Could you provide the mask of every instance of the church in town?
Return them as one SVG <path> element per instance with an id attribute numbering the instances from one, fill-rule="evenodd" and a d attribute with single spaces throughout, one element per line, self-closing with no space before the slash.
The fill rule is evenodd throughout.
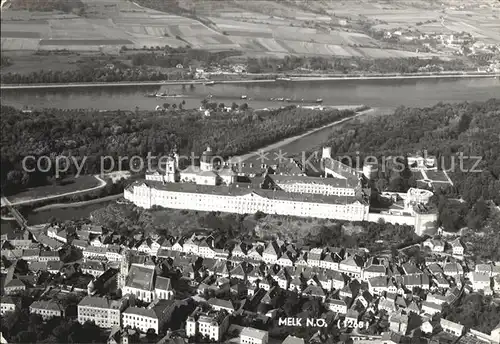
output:
<path id="1" fill-rule="evenodd" d="M 268 214 L 323 218 L 353 221 L 378 221 L 382 218 L 385 222 L 414 225 L 418 226 L 417 232 L 429 227 L 432 221 L 432 215 L 423 221 L 418 210 L 425 206 L 425 201 L 415 198 L 415 191 L 402 196 L 405 200 L 404 211 L 395 214 L 379 213 L 370 213 L 370 196 L 371 190 L 369 181 L 373 176 L 373 168 L 367 168 L 359 171 L 331 158 L 331 150 L 325 147 L 321 158 L 322 176 L 308 176 L 299 162 L 290 159 L 278 164 L 265 164 L 217 162 L 211 149 L 207 147 L 200 159 L 199 166 L 190 165 L 183 169 L 179 163 L 179 156 L 175 153 L 171 155 L 162 171 L 148 171 L 145 180 L 135 182 L 124 190 L 124 197 L 138 206 L 148 209 L 156 206 L 175 209 L 185 209 L 201 211 L 217 211 L 242 214 L 251 214 L 259 211 Z"/>

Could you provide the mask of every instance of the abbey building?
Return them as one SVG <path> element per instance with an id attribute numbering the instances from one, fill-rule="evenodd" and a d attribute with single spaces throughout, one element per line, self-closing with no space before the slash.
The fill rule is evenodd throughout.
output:
<path id="1" fill-rule="evenodd" d="M 352 168 L 330 158 L 327 150 L 323 152 L 323 176 L 308 176 L 297 162 L 290 160 L 280 165 L 263 165 L 257 166 L 241 164 L 215 164 L 212 150 L 208 147 L 201 157 L 199 166 L 191 165 L 186 168 L 180 168 L 177 154 L 172 155 L 168 160 L 163 173 L 156 171 L 147 173 L 145 180 L 135 182 L 124 191 L 124 197 L 135 204 L 147 209 L 157 206 L 175 209 L 187 209 L 201 211 L 217 211 L 244 214 L 251 214 L 259 211 L 268 214 L 335 219 L 353 221 L 378 221 L 382 215 L 370 214 L 370 189 L 367 182 L 367 177 L 363 172 Z M 416 221 L 415 214 L 406 213 L 396 217 L 392 216 L 388 221 L 414 225 Z M 413 208 L 415 204 L 407 201 L 409 208 Z"/>

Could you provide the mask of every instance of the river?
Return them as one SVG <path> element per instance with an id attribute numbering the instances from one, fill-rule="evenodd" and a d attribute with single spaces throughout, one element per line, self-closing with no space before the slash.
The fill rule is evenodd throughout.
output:
<path id="1" fill-rule="evenodd" d="M 431 106 L 439 102 L 481 101 L 500 97 L 500 79 L 434 79 L 325 81 L 259 84 L 234 84 L 207 86 L 198 85 L 194 90 L 182 90 L 181 86 L 168 86 L 169 93 L 183 93 L 188 97 L 175 99 L 176 104 L 185 99 L 188 108 L 200 106 L 201 99 L 211 93 L 217 102 L 223 102 L 229 105 L 234 101 L 240 103 L 244 101 L 240 99 L 241 95 L 247 95 L 251 100 L 244 100 L 253 108 L 275 107 L 281 105 L 266 100 L 272 97 L 280 97 L 302 99 L 313 99 L 322 98 L 326 105 L 364 104 L 377 109 L 376 113 L 387 113 L 399 106 Z M 117 88 L 103 88 L 60 90 L 2 90 L 2 104 L 20 107 L 29 106 L 35 108 L 49 107 L 62 108 L 90 108 L 114 110 L 118 109 L 131 110 L 137 106 L 141 109 L 153 109 L 157 104 L 172 103 L 172 99 L 159 100 L 144 97 L 145 93 L 158 91 L 158 87 L 121 87 Z M 88 217 L 91 212 L 106 205 L 106 203 L 85 206 L 80 208 L 56 209 L 26 215 L 30 224 L 44 223 L 53 216 L 60 221 Z M 289 155 L 317 147 L 329 138 L 332 128 L 326 128 L 282 147 L 283 152 Z M 2 233 L 11 229 L 12 225 L 2 220 Z M 162 88 L 165 92 L 167 87 Z"/>
<path id="2" fill-rule="evenodd" d="M 150 86 L 139 86 L 108 88 L 27 90 L 2 90 L 2 104 L 20 107 L 28 106 L 35 108 L 51 107 L 62 108 L 92 108 L 104 110 L 132 110 L 138 107 L 142 110 L 148 110 L 164 103 L 178 104 L 184 100 L 187 108 L 199 107 L 201 99 L 212 93 L 214 101 L 222 102 L 226 104 L 247 102 L 252 108 L 278 107 L 284 103 L 269 102 L 268 98 L 290 98 L 312 100 L 319 98 L 323 99 L 325 105 L 340 105 L 363 104 L 373 107 L 392 108 L 402 105 L 411 106 L 428 106 L 439 102 L 480 101 L 500 96 L 500 78 L 461 78 L 457 79 L 415 79 L 393 80 L 356 80 L 274 83 L 218 84 L 211 86 L 198 85 L 192 90 L 188 87 L 184 90 L 179 85 L 158 87 Z M 182 94 L 186 97 L 160 99 L 144 97 L 144 94 L 160 91 L 172 94 Z M 242 100 L 241 95 L 245 95 L 250 99 Z"/>

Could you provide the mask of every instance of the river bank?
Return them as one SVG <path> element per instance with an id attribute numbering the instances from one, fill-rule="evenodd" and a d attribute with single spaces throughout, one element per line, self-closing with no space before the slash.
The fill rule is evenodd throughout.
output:
<path id="1" fill-rule="evenodd" d="M 39 202 L 52 200 L 65 197 L 78 195 L 95 191 L 102 189 L 106 186 L 106 181 L 98 175 L 93 175 L 97 180 L 99 184 L 96 186 L 90 188 L 79 190 L 58 194 L 35 198 L 31 198 L 20 200 L 15 200 L 11 201 L 5 198 L 5 200 L 9 201 L 10 205 L 12 206 L 27 205 Z M 4 198 L 2 198 L 2 208 L 4 205 Z"/>
<path id="2" fill-rule="evenodd" d="M 417 79 L 444 79 L 455 78 L 459 79 L 476 78 L 491 78 L 500 77 L 500 73 L 457 72 L 450 72 L 446 73 L 430 73 L 426 74 L 422 73 L 417 74 L 399 75 L 392 74 L 388 75 L 341 75 L 337 74 L 311 75 L 300 75 L 290 76 L 285 80 L 278 80 L 271 75 L 255 75 L 256 79 L 241 78 L 236 80 L 213 80 L 217 84 L 248 84 L 271 83 L 284 83 L 304 81 L 312 82 L 319 81 L 338 81 L 361 80 L 394 80 Z M 107 87 L 155 86 L 194 85 L 199 85 L 212 86 L 207 84 L 207 80 L 176 80 L 174 81 L 155 81 L 133 82 L 74 83 L 54 84 L 23 84 L 19 85 L 1 84 L 0 89 L 5 90 L 40 89 L 80 88 Z M 265 79 L 257 79 L 258 77 L 267 78 Z"/>
<path id="3" fill-rule="evenodd" d="M 90 200 L 70 203 L 63 203 L 51 204 L 36 208 L 31 211 L 35 213 L 41 212 L 53 209 L 61 209 L 81 207 L 100 203 L 107 202 L 119 199 L 123 197 L 123 193 L 119 193 L 121 194 L 107 196 L 100 198 Z"/>

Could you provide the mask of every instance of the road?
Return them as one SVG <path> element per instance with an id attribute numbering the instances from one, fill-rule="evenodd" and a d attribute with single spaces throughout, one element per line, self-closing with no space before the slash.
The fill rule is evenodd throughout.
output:
<path id="1" fill-rule="evenodd" d="M 461 72 L 449 72 L 451 73 L 435 74 L 431 73 L 427 74 L 411 75 L 393 75 L 385 76 L 381 75 L 373 76 L 359 76 L 337 75 L 311 76 L 298 76 L 292 77 L 287 81 L 276 81 L 275 79 L 253 80 L 244 79 L 236 80 L 223 80 L 219 81 L 215 80 L 217 84 L 234 84 L 251 83 L 300 82 L 306 81 L 310 82 L 317 81 L 333 81 L 356 80 L 377 80 L 420 79 L 458 78 L 489 78 L 500 77 L 500 73 L 493 73 L 489 74 L 485 73 L 479 74 L 476 72 L 465 74 L 452 74 Z M 189 85 L 187 84 L 199 85 L 203 84 L 207 81 L 201 80 L 182 80 L 178 81 L 161 81 L 129 82 L 77 83 L 53 84 L 24 84 L 16 85 L 4 84 L 0 85 L 0 90 L 42 89 L 75 88 L 106 87 L 119 87 L 142 86 L 182 85 Z M 272 76 L 270 75 L 261 75 L 264 76 Z"/>
<path id="2" fill-rule="evenodd" d="M 30 199 L 16 202 L 10 202 L 7 198 L 3 197 L 1 199 L 1 206 L 8 205 L 8 204 L 12 206 L 25 205 L 34 203 L 42 201 L 50 200 L 64 197 L 76 195 L 93 191 L 98 190 L 106 186 L 106 181 L 102 179 L 98 174 L 93 176 L 99 181 L 99 185 L 88 189 L 78 190 L 66 193 L 54 195 L 47 196 L 39 198 Z"/>

